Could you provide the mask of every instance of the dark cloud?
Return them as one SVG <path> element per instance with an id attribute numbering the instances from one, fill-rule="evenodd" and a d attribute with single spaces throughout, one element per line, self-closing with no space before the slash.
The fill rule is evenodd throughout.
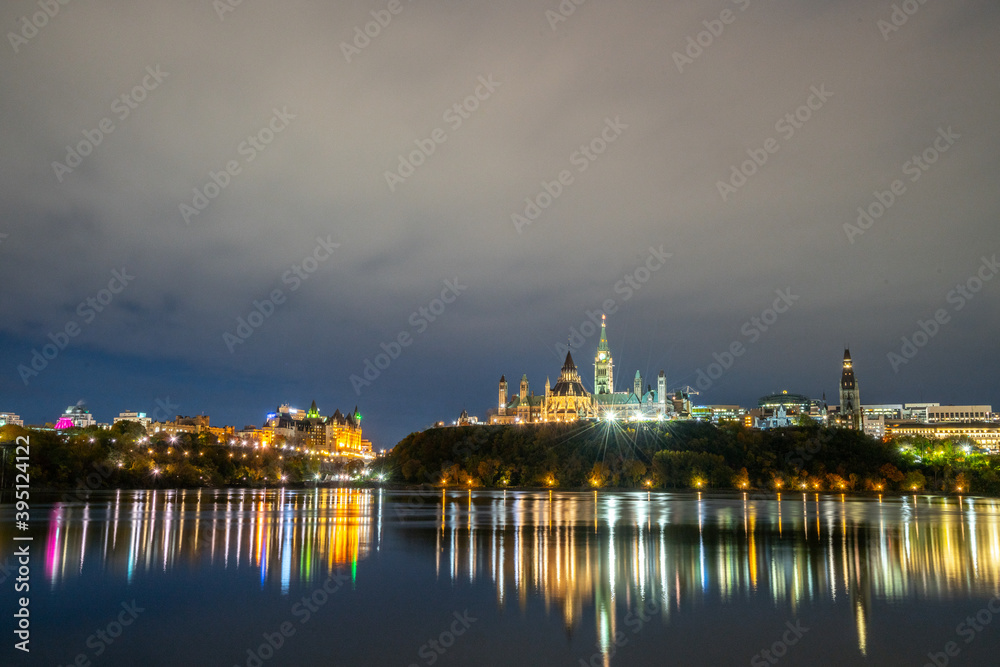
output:
<path id="1" fill-rule="evenodd" d="M 560 367 L 554 347 L 608 298 L 620 308 L 608 321 L 620 378 L 666 370 L 671 385 L 688 384 L 773 301 L 775 290 L 791 288 L 800 298 L 701 399 L 705 402 L 753 404 L 757 396 L 779 388 L 834 396 L 842 345 L 851 344 L 865 401 L 1000 402 L 995 383 L 1000 281 L 988 284 L 909 364 L 894 372 L 885 356 L 946 300 L 997 248 L 997 9 L 986 3 L 928 3 L 885 39 L 877 22 L 889 19 L 893 3 L 845 2 L 585 3 L 553 30 L 545 14 L 559 4 L 407 1 L 377 37 L 346 63 L 341 47 L 387 3 L 244 2 L 220 20 L 211 3 L 70 3 L 15 52 L 8 35 L 0 65 L 2 129 L 0 247 L 1 406 L 40 423 L 83 394 L 103 421 L 125 408 L 150 409 L 167 394 L 187 412 L 208 411 L 216 422 L 255 423 L 278 401 L 317 402 L 327 411 L 360 403 L 379 446 L 465 408 L 482 415 L 495 399 L 495 381 L 527 372 L 537 391 Z M 81 334 L 26 387 L 16 369 L 71 320 L 81 320 Z M 403 331 L 415 341 L 358 397 L 347 378 Z M 276 288 L 288 299 L 231 355 L 222 337 Z M 907 186 L 887 212 L 851 244 L 843 228 L 898 178 Z M 51 166 L 106 117 L 115 129 L 60 182 Z M 77 305 L 96 295 L 123 266 L 137 277 L 91 323 L 82 322 Z M 772 138 L 779 149 L 724 202 L 716 185 Z M 674 256 L 627 300 L 614 287 L 660 245 Z M 447 138 L 392 192 L 385 175 L 438 128 Z M 961 136 L 915 183 L 902 170 L 947 128 Z M 520 235 L 511 219 L 566 170 L 573 178 Z M 240 170 L 188 225 L 179 212 L 233 159 Z M 615 119 L 628 127 L 581 173 L 578 151 Z M 294 289 L 285 276 L 327 238 L 341 246 Z M 468 288 L 432 322 L 418 314 L 455 278 Z M 833 93 L 792 131 L 775 124 L 807 102 L 815 86 Z M 500 84 L 456 125 L 452 106 L 475 94 L 483 76 Z M 0 25 L 14 32 L 38 7 L 22 0 L 0 9 Z M 242 142 L 268 128 L 276 113 L 294 116 L 262 151 Z M 687 50 L 689 37 L 706 45 L 679 72 L 674 53 Z M 586 378 L 595 337 L 576 355 Z M 151 89 L 121 102 L 144 79 Z M 153 88 L 148 68 L 166 73 Z M 728 8 L 732 23 L 714 23 Z"/>

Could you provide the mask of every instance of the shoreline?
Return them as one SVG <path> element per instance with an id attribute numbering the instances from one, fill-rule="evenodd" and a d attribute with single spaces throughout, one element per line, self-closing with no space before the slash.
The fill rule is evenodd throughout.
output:
<path id="1" fill-rule="evenodd" d="M 498 492 L 505 491 L 522 492 L 605 493 L 653 493 L 695 497 L 703 494 L 711 496 L 748 496 L 747 500 L 778 499 L 781 495 L 808 496 L 842 496 L 846 498 L 867 498 L 923 496 L 947 498 L 969 498 L 1000 499 L 1000 496 L 971 493 L 945 493 L 920 490 L 907 493 L 896 491 L 879 492 L 865 491 L 797 490 L 780 491 L 756 489 L 743 490 L 718 488 L 708 489 L 605 487 L 599 489 L 579 487 L 514 486 L 494 487 L 458 485 L 418 485 L 410 484 L 328 482 L 327 483 L 287 484 L 276 486 L 120 487 L 99 488 L 95 489 L 59 487 L 33 489 L 33 493 L 53 495 L 60 494 L 68 496 L 65 501 L 85 500 L 87 495 L 94 493 L 129 491 L 141 492 L 160 491 L 260 491 L 277 490 L 306 491 L 320 489 L 382 490 L 420 492 L 452 492 L 481 491 Z M 14 491 L 5 489 L 0 492 L 0 506 L 12 503 L 6 499 L 9 494 L 13 500 Z"/>

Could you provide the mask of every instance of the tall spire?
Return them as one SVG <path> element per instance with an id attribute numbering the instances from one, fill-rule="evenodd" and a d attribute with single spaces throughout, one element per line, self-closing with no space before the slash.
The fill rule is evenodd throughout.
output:
<path id="1" fill-rule="evenodd" d="M 861 429 L 863 425 L 862 413 L 862 405 L 860 400 L 859 385 L 856 378 L 849 349 L 845 349 L 840 387 L 840 415 L 845 424 L 854 429 Z"/>
<path id="2" fill-rule="evenodd" d="M 594 391 L 595 394 L 609 394 L 613 392 L 613 364 L 606 332 L 606 315 L 602 314 L 601 334 L 598 351 L 594 361 L 595 366 Z"/>

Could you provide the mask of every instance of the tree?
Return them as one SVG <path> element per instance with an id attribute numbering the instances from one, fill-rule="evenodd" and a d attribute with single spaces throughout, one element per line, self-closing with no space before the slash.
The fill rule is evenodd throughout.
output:
<path id="1" fill-rule="evenodd" d="M 926 478 L 920 471 L 910 471 L 905 475 L 902 486 L 906 490 L 915 491 L 922 490 L 926 483 Z"/>
<path id="2" fill-rule="evenodd" d="M 890 463 L 884 463 L 879 469 L 880 475 L 893 482 L 896 483 L 903 481 L 904 477 L 903 473 L 898 470 L 898 468 Z"/>
<path id="3" fill-rule="evenodd" d="M 967 493 L 971 490 L 970 488 L 971 484 L 968 478 L 964 472 L 960 472 L 955 479 L 955 491 L 961 493 Z"/>
<path id="4" fill-rule="evenodd" d="M 623 463 L 623 474 L 627 480 L 633 486 L 639 486 L 646 476 L 647 470 L 647 466 L 643 463 L 635 459 L 629 459 Z"/>
<path id="5" fill-rule="evenodd" d="M 588 476 L 588 483 L 595 488 L 603 487 L 607 482 L 611 473 L 608 465 L 603 462 L 595 462 L 592 467 Z"/>

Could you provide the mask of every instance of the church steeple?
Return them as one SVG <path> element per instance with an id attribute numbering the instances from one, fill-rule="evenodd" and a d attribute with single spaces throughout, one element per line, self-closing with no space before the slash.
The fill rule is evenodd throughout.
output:
<path id="1" fill-rule="evenodd" d="M 609 394 L 613 392 L 613 364 L 606 332 L 606 315 L 602 314 L 601 335 L 597 354 L 594 363 L 595 373 L 594 394 Z"/>

